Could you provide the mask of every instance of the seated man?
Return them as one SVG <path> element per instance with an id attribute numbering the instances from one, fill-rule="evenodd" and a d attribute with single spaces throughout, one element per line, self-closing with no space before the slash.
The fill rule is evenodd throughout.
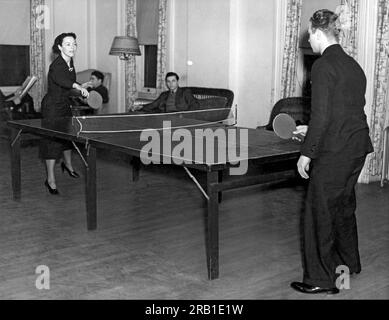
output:
<path id="1" fill-rule="evenodd" d="M 173 112 L 195 110 L 199 109 L 199 104 L 197 100 L 191 93 L 190 89 L 184 89 L 180 88 L 178 83 L 179 77 L 176 73 L 172 72 L 167 72 L 165 79 L 166 85 L 169 90 L 162 93 L 160 95 L 156 100 L 148 104 L 143 105 L 140 111 L 149 112 Z"/>
<path id="2" fill-rule="evenodd" d="M 94 91 L 98 92 L 101 96 L 103 100 L 103 103 L 107 103 L 109 100 L 108 89 L 102 84 L 104 80 L 104 74 L 101 72 L 96 70 L 91 73 L 90 81 L 83 84 L 82 85 L 83 88 L 87 88 L 88 91 Z"/>
<path id="3" fill-rule="evenodd" d="M 70 97 L 72 105 L 75 107 L 75 111 L 79 106 L 83 107 L 83 109 L 76 112 L 79 115 L 89 115 L 94 114 L 96 110 L 101 108 L 101 103 L 107 103 L 109 100 L 108 89 L 102 84 L 104 80 L 104 74 L 101 72 L 96 70 L 91 73 L 90 81 L 81 84 L 82 87 L 87 89 L 89 92 L 93 91 L 98 94 L 96 96 L 101 96 L 101 100 L 99 102 L 99 106 L 92 107 L 89 103 L 89 98 L 91 98 L 91 94 L 87 99 L 81 96 L 78 91 L 74 93 L 74 90 L 71 90 Z"/>

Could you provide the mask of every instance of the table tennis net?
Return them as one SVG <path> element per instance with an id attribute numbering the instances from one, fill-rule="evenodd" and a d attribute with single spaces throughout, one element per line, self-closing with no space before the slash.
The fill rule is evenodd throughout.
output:
<path id="1" fill-rule="evenodd" d="M 232 125 L 236 124 L 236 120 L 230 108 L 213 109 L 168 113 L 146 114 L 130 114 L 87 116 L 77 116 L 73 117 L 73 125 L 78 133 L 109 133 L 140 132 L 146 130 L 162 130 L 168 128 L 180 128 L 201 127 L 213 125 Z M 166 127 L 168 123 L 171 127 Z"/>

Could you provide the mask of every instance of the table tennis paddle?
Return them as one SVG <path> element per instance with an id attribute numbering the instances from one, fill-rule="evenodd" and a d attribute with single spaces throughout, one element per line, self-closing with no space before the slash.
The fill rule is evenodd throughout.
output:
<path id="1" fill-rule="evenodd" d="M 274 118 L 273 123 L 273 129 L 277 136 L 281 138 L 282 139 L 290 139 L 293 137 L 293 133 L 296 129 L 296 124 L 294 119 L 288 114 L 284 113 L 280 113 Z"/>
<path id="2" fill-rule="evenodd" d="M 103 103 L 102 97 L 98 92 L 94 91 L 90 91 L 87 100 L 87 104 L 92 108 L 96 110 L 96 109 L 100 109 L 102 106 L 102 101 Z"/>
<path id="3" fill-rule="evenodd" d="M 77 100 L 81 103 L 85 103 L 90 107 L 96 110 L 101 108 L 103 102 L 102 97 L 97 91 L 93 91 L 93 90 L 89 92 L 89 96 L 85 99 L 82 95 L 80 90 L 75 89 L 71 89 L 69 93 L 69 97 L 71 98 L 75 98 Z"/>

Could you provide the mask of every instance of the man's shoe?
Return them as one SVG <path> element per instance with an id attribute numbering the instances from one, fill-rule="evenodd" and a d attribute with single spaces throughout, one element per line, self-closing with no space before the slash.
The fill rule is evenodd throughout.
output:
<path id="1" fill-rule="evenodd" d="M 323 293 L 331 294 L 335 294 L 339 293 L 339 289 L 335 287 L 333 288 L 326 288 L 322 287 L 314 286 L 301 282 L 292 282 L 291 285 L 291 287 L 297 291 L 304 293 L 310 294 Z"/>

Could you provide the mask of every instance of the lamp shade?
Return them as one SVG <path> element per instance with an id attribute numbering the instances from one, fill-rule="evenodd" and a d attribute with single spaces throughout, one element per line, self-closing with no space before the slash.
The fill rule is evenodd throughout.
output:
<path id="1" fill-rule="evenodd" d="M 109 54 L 112 55 L 122 56 L 137 55 L 141 55 L 137 38 L 126 36 L 116 36 L 113 41 Z"/>

